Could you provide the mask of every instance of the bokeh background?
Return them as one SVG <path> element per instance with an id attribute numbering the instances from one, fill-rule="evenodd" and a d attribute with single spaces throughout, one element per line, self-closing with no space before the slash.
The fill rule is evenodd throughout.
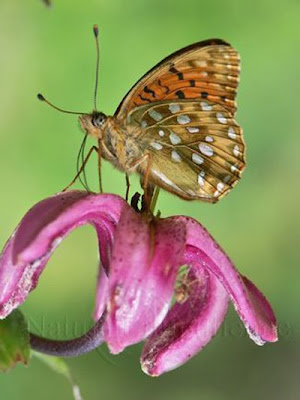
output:
<path id="1" fill-rule="evenodd" d="M 74 177 L 76 156 L 82 139 L 76 117 L 58 113 L 36 100 L 36 92 L 42 92 L 58 105 L 75 110 L 91 111 L 95 60 L 95 47 L 91 30 L 94 23 L 99 23 L 101 48 L 100 109 L 107 113 L 113 113 L 124 94 L 141 75 L 168 54 L 191 43 L 211 37 L 220 37 L 232 43 L 242 55 L 242 73 L 238 99 L 239 109 L 237 119 L 243 128 L 247 145 L 248 166 L 241 181 L 228 196 L 216 205 L 186 202 L 162 192 L 158 206 L 164 216 L 183 213 L 194 217 L 203 223 L 227 251 L 242 273 L 250 277 L 268 296 L 278 316 L 280 340 L 275 344 L 258 347 L 248 338 L 235 313 L 231 310 L 223 328 L 212 342 L 197 356 L 184 366 L 155 380 L 141 373 L 139 363 L 141 345 L 133 346 L 117 357 L 110 355 L 105 347 L 83 357 L 68 361 L 86 399 L 188 399 L 219 400 L 252 399 L 299 400 L 300 379 L 299 266 L 299 178 L 300 166 L 299 101 L 300 85 L 299 72 L 300 2 L 295 0 L 278 1 L 270 0 L 220 1 L 182 0 L 54 0 L 50 10 L 39 0 L 0 0 L 0 173 L 1 185 L 0 208 L 0 244 L 4 245 L 6 239 L 29 207 L 38 201 L 61 190 Z M 97 246 L 95 234 L 90 227 L 83 227 L 70 235 L 55 253 L 38 286 L 22 308 L 28 319 L 32 330 L 52 337 L 65 338 L 80 334 L 90 326 L 97 270 Z M 12 400 L 43 399 L 73 399 L 68 382 L 34 359 L 28 368 L 19 366 L 9 374 L 0 374 L 0 398 Z M 124 176 L 105 163 L 103 168 L 105 192 L 125 194 Z M 96 188 L 96 157 L 87 167 L 90 186 Z"/>

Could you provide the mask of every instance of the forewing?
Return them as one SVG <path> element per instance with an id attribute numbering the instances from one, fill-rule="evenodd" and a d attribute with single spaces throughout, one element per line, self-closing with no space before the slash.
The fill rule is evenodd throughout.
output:
<path id="1" fill-rule="evenodd" d="M 187 99 L 205 99 L 211 102 L 221 105 L 233 114 L 236 109 L 235 97 L 239 80 L 239 73 L 240 67 L 239 54 L 227 43 L 219 39 L 210 39 L 187 47 L 174 53 L 162 61 L 142 77 L 130 90 L 124 98 L 116 111 L 115 116 L 120 120 L 126 120 L 128 113 L 137 107 L 157 102 Z"/>
<path id="2" fill-rule="evenodd" d="M 238 181 L 245 166 L 244 152 L 245 148 L 241 129 L 227 109 L 206 99 L 207 100 L 182 100 L 174 102 L 166 101 L 136 108 L 128 117 L 130 125 L 142 127 L 142 132 L 139 137 L 139 143 L 144 154 L 149 154 L 151 159 L 150 180 L 157 185 L 186 199 L 199 199 L 210 202 L 215 202 L 226 194 Z M 146 163 L 140 165 L 140 173 L 145 173 Z"/>

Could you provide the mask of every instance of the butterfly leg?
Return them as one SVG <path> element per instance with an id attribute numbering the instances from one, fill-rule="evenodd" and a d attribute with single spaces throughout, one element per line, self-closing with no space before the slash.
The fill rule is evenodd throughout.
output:
<path id="1" fill-rule="evenodd" d="M 142 184 L 144 192 L 145 207 L 147 211 L 148 210 L 150 209 L 151 199 L 151 191 L 149 188 L 149 177 L 151 170 L 151 157 L 149 153 L 145 154 L 141 157 L 135 160 L 129 165 L 128 170 L 134 170 L 139 166 L 144 163 L 146 164 L 145 168 L 142 169 L 143 173 L 143 179 Z"/>
<path id="2" fill-rule="evenodd" d="M 99 187 L 100 193 L 103 193 L 102 180 L 101 171 L 102 161 L 101 146 L 101 142 L 102 141 L 98 140 L 98 147 L 97 151 L 98 157 L 98 171 Z"/>
<path id="3" fill-rule="evenodd" d="M 143 184 L 144 194 L 145 198 L 146 210 L 149 210 L 151 205 L 152 195 L 153 197 L 154 188 L 152 184 L 149 184 L 149 178 L 151 170 L 151 159 L 150 155 L 148 155 L 146 169 L 145 168 L 145 173 L 143 179 Z"/>
<path id="4" fill-rule="evenodd" d="M 72 181 L 61 191 L 63 192 L 67 191 L 76 181 L 77 180 L 84 169 L 93 151 L 96 151 L 98 155 L 98 149 L 96 146 L 92 146 L 94 147 L 91 147 L 79 170 Z"/>
<path id="5" fill-rule="evenodd" d="M 129 197 L 130 183 L 129 176 L 126 172 L 125 174 L 126 182 L 126 201 L 128 202 Z"/>

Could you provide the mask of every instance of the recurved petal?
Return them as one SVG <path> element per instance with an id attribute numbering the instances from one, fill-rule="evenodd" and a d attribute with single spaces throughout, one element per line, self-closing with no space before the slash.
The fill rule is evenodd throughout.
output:
<path id="1" fill-rule="evenodd" d="M 51 254 L 61 241 L 70 231 L 79 226 L 88 223 L 96 226 L 98 233 L 109 225 L 111 230 L 118 221 L 121 211 L 125 203 L 120 197 L 112 195 L 97 195 L 81 191 L 71 191 L 53 196 L 38 203 L 26 214 L 3 250 L 0 260 L 0 318 L 5 318 L 10 312 L 24 301 L 28 294 L 37 285 L 38 279 Z M 101 253 L 105 256 L 106 252 L 102 245 Z"/>
<path id="2" fill-rule="evenodd" d="M 112 353 L 117 353 L 121 351 L 127 346 L 143 340 L 160 324 L 167 313 L 171 301 L 177 270 L 181 262 L 185 245 L 185 225 L 179 221 L 162 220 L 150 222 L 134 211 L 131 207 L 126 207 L 123 211 L 115 233 L 115 240 L 109 277 L 109 291 L 106 321 L 104 327 L 105 338 Z"/>
<path id="3" fill-rule="evenodd" d="M 177 220 L 186 222 L 187 236 L 187 244 L 191 246 L 187 257 L 191 257 L 192 262 L 196 259 L 202 260 L 204 264 L 221 282 L 230 296 L 235 308 L 244 324 L 250 337 L 257 345 L 262 345 L 266 342 L 274 342 L 278 339 L 277 335 L 276 318 L 272 309 L 268 301 L 252 282 L 246 278 L 241 276 L 227 255 L 203 227 L 196 221 L 187 217 L 176 217 Z"/>
<path id="4" fill-rule="evenodd" d="M 153 377 L 176 368 L 186 362 L 197 353 L 210 341 L 217 331 L 224 319 L 227 310 L 229 297 L 223 286 L 215 276 L 209 272 L 207 268 L 203 266 L 200 260 L 191 261 L 191 256 L 186 260 L 191 267 L 184 282 L 184 288 L 187 292 L 188 296 L 184 302 L 180 303 L 176 302 L 162 323 L 152 335 L 147 339 L 141 358 L 142 370 Z M 185 255 L 190 255 L 188 250 Z"/>
<path id="5" fill-rule="evenodd" d="M 108 295 L 108 276 L 103 268 L 99 268 L 98 279 L 96 293 L 95 307 L 93 315 L 94 321 L 98 321 L 102 315 L 106 307 Z"/>
<path id="6" fill-rule="evenodd" d="M 112 248 L 114 240 L 114 235 L 115 225 L 112 221 L 104 220 L 101 225 L 97 225 L 96 228 L 98 237 L 100 258 L 100 266 L 98 276 L 96 292 L 95 307 L 93 315 L 94 320 L 97 322 L 102 315 L 105 309 L 107 301 L 108 287 L 108 279 L 109 269 L 111 258 Z"/>

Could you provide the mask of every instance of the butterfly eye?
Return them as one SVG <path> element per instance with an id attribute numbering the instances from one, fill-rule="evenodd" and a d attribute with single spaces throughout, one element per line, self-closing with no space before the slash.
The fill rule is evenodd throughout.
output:
<path id="1" fill-rule="evenodd" d="M 96 113 L 92 118 L 92 123 L 95 127 L 100 128 L 103 126 L 107 118 L 105 114 L 101 113 Z"/>

